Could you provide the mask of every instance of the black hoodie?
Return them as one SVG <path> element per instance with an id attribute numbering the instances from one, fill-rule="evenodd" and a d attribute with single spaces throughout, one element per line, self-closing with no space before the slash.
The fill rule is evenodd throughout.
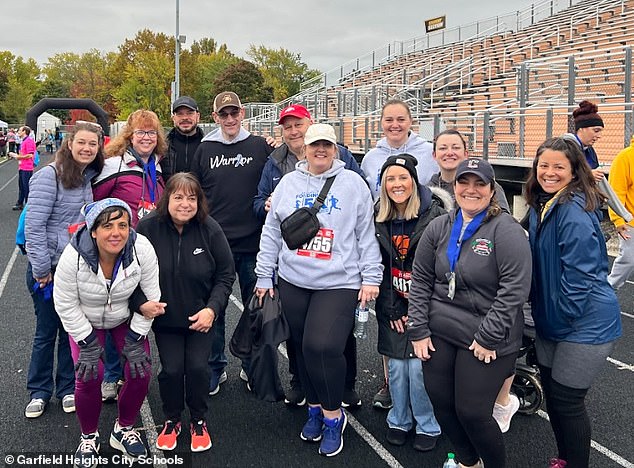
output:
<path id="1" fill-rule="evenodd" d="M 192 136 L 185 135 L 180 132 L 174 127 L 167 135 L 168 145 L 168 150 L 166 155 L 160 162 L 163 178 L 166 183 L 173 174 L 180 172 L 190 172 L 191 168 L 191 164 L 194 155 L 204 135 L 201 128 L 197 127 L 195 132 Z"/>
<path id="2" fill-rule="evenodd" d="M 431 220 L 443 214 L 452 207 L 450 195 L 442 192 L 438 189 L 431 189 L 425 186 L 419 185 L 418 187 L 421 204 L 418 217 L 410 221 L 394 220 L 375 224 L 377 238 L 379 242 L 384 268 L 383 277 L 375 307 L 379 333 L 377 347 L 380 354 L 393 358 L 404 359 L 415 357 L 408 332 L 400 334 L 391 328 L 390 321 L 399 319 L 407 315 L 408 301 L 398 290 L 408 292 L 411 280 L 406 278 L 411 274 L 416 248 L 423 232 Z M 392 237 L 404 229 L 410 243 L 400 252 L 394 244 Z"/>

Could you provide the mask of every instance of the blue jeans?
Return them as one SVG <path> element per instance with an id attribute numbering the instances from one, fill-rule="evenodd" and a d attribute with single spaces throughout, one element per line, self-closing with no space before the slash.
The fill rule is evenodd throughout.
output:
<path id="1" fill-rule="evenodd" d="M 248 305 L 248 301 L 253 293 L 257 279 L 254 271 L 256 262 L 256 253 L 233 253 L 235 269 L 237 274 L 241 292 L 241 299 L 244 306 Z M 222 373 L 227 364 L 227 357 L 225 353 L 225 311 L 222 311 L 212 327 L 213 337 L 212 349 L 209 359 L 209 364 L 211 372 L 211 379 L 213 379 L 213 374 L 218 375 Z M 248 373 L 249 362 L 243 361 L 242 368 Z"/>
<path id="2" fill-rule="evenodd" d="M 18 177 L 19 193 L 18 199 L 15 205 L 22 205 L 26 204 L 28 200 L 29 190 L 29 183 L 30 179 L 33 174 L 33 171 L 19 170 L 18 173 L 19 179 Z"/>
<path id="3" fill-rule="evenodd" d="M 29 262 L 27 267 L 26 278 L 26 284 L 33 301 L 36 318 L 36 325 L 31 357 L 27 379 L 27 388 L 32 398 L 40 398 L 49 402 L 55 388 L 57 397 L 61 399 L 65 396 L 74 393 L 74 385 L 75 381 L 73 360 L 71 354 L 68 334 L 64 329 L 56 312 L 52 298 L 46 301 L 39 292 L 34 293 L 33 288 L 35 281 L 32 274 L 32 268 Z M 57 341 L 57 368 L 54 382 L 53 373 L 56 339 Z"/>
<path id="4" fill-rule="evenodd" d="M 390 358 L 388 362 L 389 382 L 389 387 L 393 405 L 388 414 L 387 421 L 389 427 L 409 432 L 415 424 L 416 433 L 431 436 L 440 435 L 441 429 L 434 415 L 433 406 L 425 389 L 422 365 L 421 360 L 416 358 L 408 359 L 400 359 Z"/>
<path id="5" fill-rule="evenodd" d="M 104 377 L 103 381 L 110 383 L 116 382 L 122 378 L 123 373 L 122 371 L 120 357 L 113 339 L 110 332 L 108 330 L 106 334 L 105 347 Z"/>

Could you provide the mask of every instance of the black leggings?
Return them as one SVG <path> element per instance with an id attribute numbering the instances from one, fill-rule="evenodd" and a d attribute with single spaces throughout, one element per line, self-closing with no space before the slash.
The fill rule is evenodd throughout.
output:
<path id="1" fill-rule="evenodd" d="M 486 468 L 503 468 L 505 464 L 505 450 L 503 438 L 498 425 L 492 417 L 492 411 L 498 392 L 504 381 L 511 373 L 515 364 L 516 354 L 507 355 L 485 364 L 474 357 L 473 352 L 464 347 L 458 347 L 438 337 L 432 335 L 432 341 L 436 351 L 432 352 L 429 360 L 423 362 L 426 388 L 434 408 L 434 412 L 443 432 L 447 434 L 455 449 L 459 462 L 470 467 L 482 459 Z"/>
<path id="2" fill-rule="evenodd" d="M 347 390 L 354 390 L 357 376 L 357 344 L 355 339 L 351 329 L 351 331 L 348 337 L 344 351 L 344 356 L 346 360 L 346 371 L 345 384 L 344 388 Z M 294 345 L 291 339 L 289 339 L 286 344 L 287 353 L 289 364 L 289 372 L 291 375 L 291 382 L 299 378 L 297 367 L 297 359 Z"/>
<path id="3" fill-rule="evenodd" d="M 566 386 L 561 384 L 552 378 L 551 368 L 540 365 L 540 376 L 545 395 L 550 423 L 554 433 L 558 449 L 558 458 L 567 461 L 567 468 L 588 468 L 591 440 L 591 426 L 585 405 L 585 399 L 588 389 L 579 389 Z"/>
<path id="4" fill-rule="evenodd" d="M 279 292 L 283 310 L 291 332 L 291 339 L 297 353 L 297 370 L 309 404 L 320 404 L 326 411 L 333 411 L 341 407 L 346 373 L 346 360 L 344 356 L 344 349 L 354 323 L 354 313 L 359 290 L 347 289 L 323 290 L 311 290 L 298 287 L 280 278 L 279 283 Z"/>
<path id="5" fill-rule="evenodd" d="M 165 418 L 174 421 L 180 421 L 183 410 L 185 400 L 190 411 L 192 421 L 204 420 L 207 410 L 207 393 L 209 388 L 210 370 L 208 363 L 212 345 L 212 333 L 204 333 L 184 330 L 180 332 L 172 333 L 160 331 L 155 331 L 155 337 L 161 363 L 161 370 L 158 376 L 159 387 Z"/>

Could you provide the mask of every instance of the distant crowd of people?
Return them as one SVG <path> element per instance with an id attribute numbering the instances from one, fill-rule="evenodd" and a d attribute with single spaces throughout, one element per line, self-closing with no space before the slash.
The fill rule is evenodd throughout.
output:
<path id="1" fill-rule="evenodd" d="M 133 461 L 147 455 L 147 449 L 135 425 L 153 373 L 148 336 L 152 329 L 160 362 L 158 381 L 164 418 L 156 446 L 164 451 L 176 449 L 188 409 L 190 451 L 201 452 L 213 447 L 207 424 L 209 401 L 226 381 L 225 311 L 236 275 L 245 307 L 254 293 L 260 304 L 277 295 L 290 335 L 287 344 L 290 378 L 285 404 L 307 407 L 307 418 L 299 433 L 301 440 L 318 445 L 318 453 L 331 458 L 343 450 L 348 410 L 363 404 L 355 388 L 357 369 L 354 310 L 374 303 L 378 328 L 377 350 L 385 372 L 372 404 L 386 410 L 386 442 L 399 446 L 408 442 L 421 453 L 433 450 L 442 432 L 448 437 L 462 468 L 500 468 L 507 465 L 503 436 L 521 402 L 510 392 L 524 327 L 523 306 L 531 304 L 540 374 L 558 453 L 543 463 L 556 468 L 589 466 L 590 422 L 584 399 L 621 333 L 620 312 L 615 293 L 634 269 L 629 222 L 609 211 L 621 239 L 621 250 L 609 277 L 606 243 L 600 224 L 604 198 L 596 183 L 604 177 L 593 147 L 604 127 L 596 106 L 586 101 L 574 112 L 575 136 L 547 139 L 537 150 L 525 188 L 528 213 L 521 224 L 511 216 L 508 202 L 489 161 L 469 156 L 464 137 L 455 129 L 443 130 L 431 143 L 415 133 L 409 106 L 401 100 L 388 100 L 381 112 L 382 138 L 359 165 L 329 124 L 315 123 L 306 107 L 295 103 L 279 114 L 283 143 L 251 134 L 241 125 L 246 113 L 238 95 L 227 90 L 214 97 L 212 117 L 219 128 L 205 135 L 199 126 L 200 108 L 192 98 L 183 95 L 172 104 L 173 129 L 166 135 L 156 114 L 147 108 L 133 112 L 120 132 L 107 145 L 100 125 L 80 121 L 67 132 L 52 162 L 33 173 L 35 142 L 27 125 L 19 128 L 20 149 L 7 137 L 9 154 L 19 162 L 19 197 L 14 210 L 26 209 L 27 286 L 33 299 L 36 325 L 27 383 L 30 400 L 24 412 L 27 419 L 42 416 L 54 394 L 66 413 L 76 412 L 81 431 L 75 466 L 92 467 L 100 451 L 99 417 L 103 401 L 117 401 L 118 414 L 107 441 Z M 634 212 L 632 146 L 616 156 L 609 179 L 627 211 Z M 297 248 L 284 235 L 290 217 L 316 203 L 316 231 Z M 256 384 L 256 362 L 244 357 L 239 376 L 250 391 Z M 50 133 L 44 143 L 51 152 L 55 136 Z"/>

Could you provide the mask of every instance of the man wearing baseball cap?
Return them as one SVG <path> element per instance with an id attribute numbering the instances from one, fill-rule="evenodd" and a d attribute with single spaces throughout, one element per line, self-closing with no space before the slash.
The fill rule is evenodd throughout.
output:
<path id="1" fill-rule="evenodd" d="M 258 192 L 253 202 L 254 212 L 263 223 L 270 208 L 271 195 L 283 176 L 294 170 L 297 162 L 304 159 L 304 138 L 308 128 L 313 124 L 310 112 L 302 104 L 293 104 L 281 110 L 278 122 L 282 128 L 282 135 L 284 143 L 273 151 L 268 158 L 258 185 Z M 357 406 L 361 404 L 361 400 L 354 389 L 355 385 L 357 369 L 356 350 L 356 340 L 351 333 L 344 352 L 347 363 L 346 381 L 343 406 Z M 296 354 L 290 339 L 287 343 L 289 363 L 289 371 L 291 375 L 290 390 L 286 392 L 285 404 L 303 407 L 306 400 L 296 369 Z M 337 145 L 339 158 L 345 163 L 345 168 L 352 170 L 363 177 L 363 173 L 350 151 L 342 145 Z"/>
<path id="2" fill-rule="evenodd" d="M 295 164 L 300 160 L 304 160 L 304 136 L 309 126 L 313 123 L 311 115 L 307 108 L 299 104 L 293 104 L 281 110 L 278 122 L 282 129 L 282 136 L 284 143 L 272 152 L 264 168 L 258 187 L 258 193 L 254 201 L 254 209 L 257 217 L 263 222 L 270 207 L 270 196 L 282 177 L 295 169 Z M 342 145 L 338 145 L 339 158 L 345 163 L 345 168 L 352 170 L 363 177 L 363 173 L 350 151 Z"/>
<path id="3" fill-rule="evenodd" d="M 165 182 L 174 174 L 178 172 L 189 172 L 193 157 L 204 135 L 202 130 L 198 125 L 200 118 L 200 114 L 198 106 L 195 100 L 188 96 L 182 96 L 175 100 L 172 106 L 172 120 L 175 127 L 167 134 L 168 146 L 168 150 L 166 155 L 161 161 L 162 174 Z"/>
<path id="4" fill-rule="evenodd" d="M 197 149 L 191 171 L 197 175 L 207 199 L 210 215 L 220 224 L 230 245 L 240 286 L 243 305 L 247 303 L 255 287 L 256 279 L 254 271 L 262 226 L 262 222 L 255 216 L 252 207 L 253 199 L 257 194 L 257 186 L 268 156 L 274 150 L 263 137 L 253 135 L 241 126 L 244 112 L 240 99 L 234 92 L 225 91 L 218 94 L 213 101 L 213 117 L 219 128 L 205 135 Z M 227 362 L 225 351 L 225 313 L 219 315 L 213 327 L 214 336 L 211 355 L 209 360 L 211 371 L 210 394 L 215 395 L 227 377 L 225 370 Z M 243 361 L 240 376 L 244 381 L 248 380 L 248 363 Z"/>

